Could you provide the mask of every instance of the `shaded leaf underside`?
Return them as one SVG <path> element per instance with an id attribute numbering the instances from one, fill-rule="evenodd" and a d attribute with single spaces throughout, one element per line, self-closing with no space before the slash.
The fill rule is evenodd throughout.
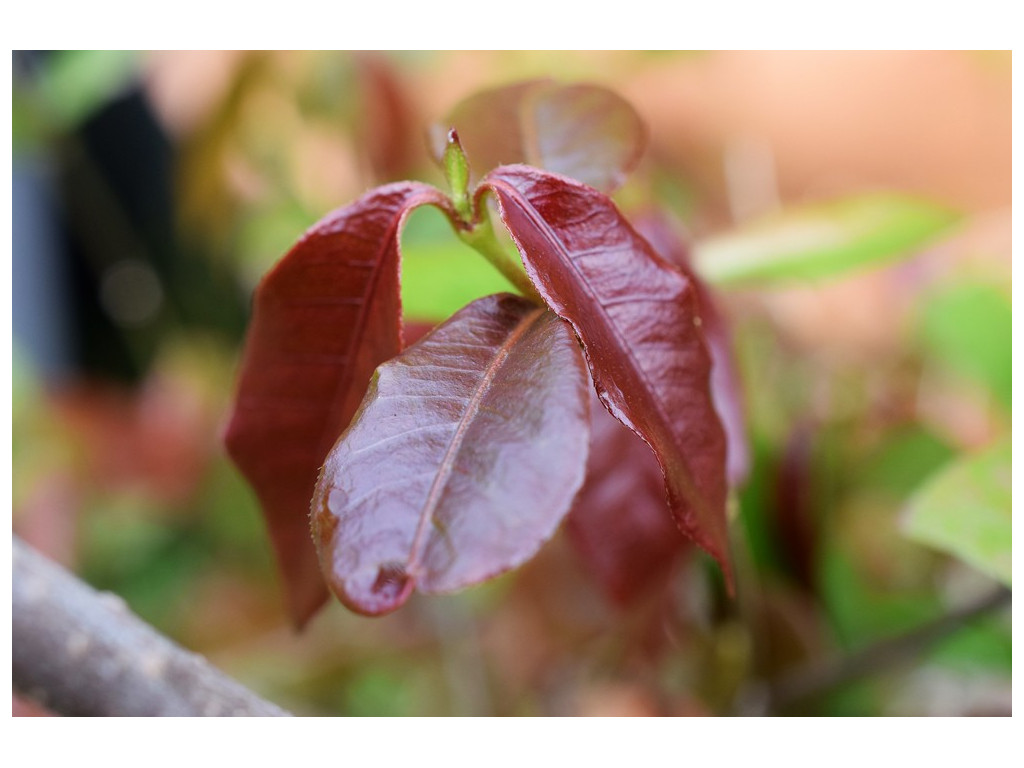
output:
<path id="1" fill-rule="evenodd" d="M 514 567 L 533 555 L 561 521 L 582 481 L 587 453 L 589 381 L 580 349 L 569 327 L 553 314 L 524 299 L 506 294 L 482 298 L 466 307 L 399 356 L 378 368 L 357 416 L 329 454 L 313 500 L 313 529 L 325 577 L 338 598 L 354 611 L 369 615 L 385 614 L 399 607 L 413 591 L 445 592 L 476 583 Z"/>
<path id="2" fill-rule="evenodd" d="M 651 445 L 664 473 L 670 507 L 680 528 L 719 561 L 731 585 L 726 514 L 725 437 L 710 394 L 711 361 L 700 323 L 698 298 L 693 283 L 659 256 L 630 226 L 608 198 L 597 191 L 568 179 L 524 166 L 504 166 L 487 175 L 478 194 L 489 189 L 497 199 L 501 217 L 519 250 L 528 274 L 548 305 L 571 324 L 582 342 L 597 391 L 606 409 Z"/>
<path id="3" fill-rule="evenodd" d="M 675 563 L 690 544 L 680 532 L 667 509 L 663 476 L 657 461 L 647 445 L 630 430 L 609 414 L 597 401 L 596 394 L 591 408 L 592 426 L 586 479 L 567 519 L 568 533 L 590 571 L 608 596 L 618 604 L 627 605 L 664 585 Z"/>
<path id="4" fill-rule="evenodd" d="M 712 362 L 710 381 L 712 397 L 726 435 L 727 449 L 727 476 L 731 487 L 737 487 L 744 482 L 749 472 L 750 460 L 742 386 L 734 358 L 732 340 L 730 329 L 710 290 L 692 269 L 687 244 L 663 215 L 648 215 L 635 220 L 636 229 L 662 257 L 677 267 L 695 286 L 699 301 L 702 327 Z"/>
<path id="5" fill-rule="evenodd" d="M 401 351 L 401 310 L 399 292 L 399 231 L 407 212 L 422 204 L 446 205 L 444 196 L 431 186 L 417 183 L 397 183 L 374 190 L 352 204 L 335 211 L 313 226 L 265 278 L 256 290 L 235 405 L 225 439 L 230 456 L 254 488 L 260 500 L 284 579 L 290 611 L 297 625 L 305 622 L 325 600 L 328 593 L 319 572 L 309 530 L 309 506 L 319 469 L 329 449 L 354 415 L 375 367 Z"/>

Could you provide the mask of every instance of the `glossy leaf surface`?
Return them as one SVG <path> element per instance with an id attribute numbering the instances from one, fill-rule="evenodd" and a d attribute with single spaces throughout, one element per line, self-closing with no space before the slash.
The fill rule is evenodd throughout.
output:
<path id="1" fill-rule="evenodd" d="M 595 397 L 591 407 L 592 427 L 586 479 L 567 520 L 569 535 L 592 573 L 608 596 L 617 603 L 626 605 L 664 585 L 674 565 L 689 544 L 676 525 L 668 508 L 662 474 L 657 461 L 648 446 L 632 432 L 608 413 Z"/>
<path id="2" fill-rule="evenodd" d="M 1011 585 L 1012 545 L 1012 473 L 1010 440 L 1005 440 L 981 453 L 957 460 L 926 483 L 911 499 L 904 520 L 904 530 L 912 539 L 951 554 L 1007 585 Z"/>
<path id="3" fill-rule="evenodd" d="M 702 326 L 712 361 L 711 390 L 715 406 L 726 434 L 727 444 L 727 471 L 730 487 L 742 485 L 749 473 L 750 461 L 742 385 L 734 358 L 731 330 L 710 289 L 694 272 L 690 263 L 690 250 L 686 242 L 666 217 L 658 215 L 649 215 L 635 219 L 636 229 L 661 256 L 679 268 L 695 285 L 699 300 Z"/>
<path id="4" fill-rule="evenodd" d="M 399 295 L 399 233 L 402 219 L 414 206 L 444 203 L 442 193 L 424 184 L 400 183 L 379 188 L 350 205 L 333 212 L 309 230 L 257 287 L 234 410 L 225 438 L 228 451 L 259 497 L 285 581 L 290 611 L 296 623 L 302 624 L 327 597 L 309 532 L 309 506 L 319 469 L 328 451 L 354 415 L 375 367 L 401 351 L 401 309 Z"/>
<path id="5" fill-rule="evenodd" d="M 646 133 L 643 123 L 630 104 L 612 91 L 593 85 L 562 85 L 546 80 L 537 80 L 480 92 L 457 105 L 435 129 L 433 152 L 440 163 L 444 150 L 444 138 L 449 128 L 456 128 L 477 179 L 489 170 L 503 164 L 523 163 L 566 175 L 604 191 L 610 191 L 620 186 L 641 157 L 646 143 Z"/>
<path id="6" fill-rule="evenodd" d="M 526 166 L 510 166 L 498 168 L 483 181 L 497 199 L 501 216 L 521 253 L 528 274 L 549 306 L 572 324 L 582 342 L 599 396 L 607 409 L 651 445 L 664 473 L 670 507 L 681 529 L 716 558 L 731 581 L 726 514 L 725 436 L 710 393 L 711 360 L 701 326 L 698 294 L 692 281 L 657 255 L 648 243 L 633 230 L 608 197 L 585 185 Z"/>
<path id="7" fill-rule="evenodd" d="M 883 264 L 913 254 L 949 230 L 958 218 L 947 209 L 912 197 L 880 193 L 793 208 L 753 222 L 727 234 L 702 241 L 698 244 L 695 255 L 696 270 L 712 284 L 761 284 L 775 281 L 819 279 L 839 275 L 850 270 Z"/>
<path id="8" fill-rule="evenodd" d="M 565 515 L 583 479 L 588 443 L 589 380 L 579 347 L 569 327 L 554 314 L 522 298 L 506 294 L 483 298 L 469 305 L 396 358 L 378 368 L 357 417 L 330 452 L 313 499 L 313 528 L 325 577 L 343 604 L 367 616 L 387 613 L 399 607 L 415 589 L 428 593 L 449 591 L 485 580 L 524 562 L 547 540 Z"/>

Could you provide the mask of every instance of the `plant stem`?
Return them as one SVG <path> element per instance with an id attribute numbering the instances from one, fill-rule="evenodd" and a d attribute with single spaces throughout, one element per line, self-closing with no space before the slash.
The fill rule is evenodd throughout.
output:
<path id="1" fill-rule="evenodd" d="M 444 160 L 445 175 L 452 193 L 450 199 L 458 220 L 453 220 L 452 225 L 460 239 L 486 258 L 508 280 L 526 296 L 541 305 L 545 303 L 524 272 L 518 259 L 510 255 L 497 239 L 487 208 L 480 196 L 475 198 L 469 194 L 470 172 L 468 160 L 462 147 L 456 130 L 452 127 L 448 132 Z"/>
<path id="2" fill-rule="evenodd" d="M 780 714 L 850 682 L 869 676 L 918 656 L 935 644 L 953 634 L 975 619 L 1010 605 L 1013 594 L 1009 588 L 1001 586 L 975 602 L 954 610 L 916 628 L 905 634 L 886 639 L 846 656 L 817 660 L 786 673 L 768 684 L 759 697 L 763 713 Z M 747 711 L 742 714 L 755 714 Z"/>
<path id="3" fill-rule="evenodd" d="M 480 204 L 481 214 L 476 222 L 464 229 L 456 227 L 456 231 L 460 239 L 486 258 L 503 276 L 527 297 L 543 306 L 544 302 L 522 268 L 521 264 L 517 258 L 508 253 L 498 240 L 485 205 Z"/>

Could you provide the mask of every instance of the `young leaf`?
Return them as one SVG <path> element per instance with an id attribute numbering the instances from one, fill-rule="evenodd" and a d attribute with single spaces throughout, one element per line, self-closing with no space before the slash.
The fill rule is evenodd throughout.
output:
<path id="1" fill-rule="evenodd" d="M 307 621 L 328 595 L 320 575 L 309 532 L 309 505 L 319 469 L 329 449 L 354 415 L 375 367 L 401 351 L 401 311 L 399 293 L 399 230 L 408 211 L 422 204 L 444 205 L 445 197 L 434 188 L 419 183 L 400 183 L 379 188 L 347 207 L 335 211 L 313 226 L 257 287 L 235 405 L 225 439 L 229 454 L 254 488 L 260 500 L 284 578 L 290 612 L 298 626 Z"/>
<path id="2" fill-rule="evenodd" d="M 709 282 L 721 285 L 826 278 L 858 268 L 877 265 L 913 254 L 946 232 L 958 218 L 948 210 L 920 199 L 893 194 L 879 193 L 799 207 L 773 215 L 727 234 L 698 243 L 695 256 L 697 271 Z"/>
<path id="3" fill-rule="evenodd" d="M 621 605 L 629 605 L 641 596 L 665 584 L 674 564 L 689 545 L 674 522 L 667 506 L 663 476 L 656 460 L 647 445 L 613 417 L 599 403 L 591 403 L 591 439 L 586 478 L 567 520 L 567 532 L 592 573 L 612 600 Z"/>
<path id="4" fill-rule="evenodd" d="M 717 559 L 731 585 L 726 512 L 725 436 L 709 390 L 711 361 L 702 329 L 695 284 L 664 260 L 633 230 L 608 197 L 585 185 L 526 166 L 504 166 L 487 175 L 479 193 L 489 188 L 497 199 L 501 217 L 519 249 L 529 276 L 549 306 L 572 325 L 582 342 L 599 396 L 608 411 L 651 445 L 664 473 L 670 507 L 681 529 Z"/>
<path id="5" fill-rule="evenodd" d="M 577 343 L 569 327 L 554 314 L 522 298 L 506 294 L 481 298 L 463 309 L 393 360 L 378 368 L 356 418 L 329 453 L 312 502 L 312 523 L 324 575 L 338 598 L 351 609 L 367 615 L 385 614 L 404 604 L 414 588 L 426 593 L 445 592 L 488 579 L 525 561 L 547 540 L 565 515 L 583 479 L 588 437 L 588 375 Z"/>
<path id="6" fill-rule="evenodd" d="M 959 459 L 928 481 L 910 500 L 904 519 L 904 529 L 909 537 L 919 542 L 952 554 L 1006 585 L 1011 586 L 1012 534 L 1011 445 L 1008 439 L 979 454 Z"/>
<path id="7" fill-rule="evenodd" d="M 438 161 L 442 162 L 445 146 L 443 140 L 450 128 L 455 128 L 477 175 L 503 164 L 524 163 L 569 176 L 589 185 L 609 192 L 620 186 L 641 157 L 646 143 L 644 124 L 629 103 L 613 92 L 597 86 L 583 84 L 563 86 L 548 80 L 537 80 L 480 92 L 459 103 L 434 130 L 433 150 Z"/>
<path id="8" fill-rule="evenodd" d="M 662 257 L 677 267 L 693 282 L 698 296 L 703 329 L 712 361 L 710 382 L 713 401 L 725 431 L 727 444 L 727 474 L 730 486 L 735 487 L 743 484 L 749 472 L 750 460 L 742 386 L 733 355 L 731 331 L 710 290 L 691 268 L 689 247 L 668 219 L 661 215 L 650 214 L 633 220 L 637 230 Z"/>

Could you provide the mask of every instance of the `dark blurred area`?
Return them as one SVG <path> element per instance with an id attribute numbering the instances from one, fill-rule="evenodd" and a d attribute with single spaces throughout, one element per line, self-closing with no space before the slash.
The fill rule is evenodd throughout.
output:
<path id="1" fill-rule="evenodd" d="M 260 693 L 301 715 L 699 715 L 732 713 L 757 684 L 811 660 L 852 651 L 915 627 L 992 588 L 1000 579 L 946 549 L 925 546 L 904 531 L 907 503 L 936 472 L 1007 437 L 1011 420 L 1011 63 L 1009 53 L 536 52 L 14 52 L 13 57 L 13 531 L 96 586 L 119 593 L 139 615 Z M 225 458 L 220 442 L 255 284 L 308 226 L 376 184 L 407 177 L 444 185 L 425 148 L 428 126 L 460 99 L 480 88 L 536 77 L 600 83 L 627 97 L 650 127 L 651 144 L 639 171 L 615 199 L 627 211 L 655 201 L 684 223 L 697 242 L 805 202 L 885 189 L 923 196 L 958 212 L 960 225 L 927 250 L 897 263 L 813 283 L 799 281 L 721 291 L 745 385 L 753 472 L 732 503 L 742 592 L 730 601 L 710 561 L 687 549 L 655 587 L 624 605 L 608 598 L 562 532 L 520 570 L 458 595 L 414 599 L 394 616 L 365 620 L 332 603 L 301 636 L 291 632 L 256 499 Z M 822 692 L 800 712 L 842 715 L 1010 714 L 1011 626 L 1006 612 L 984 618 L 885 672 Z M 411 216 L 404 236 L 403 300 L 411 320 L 435 323 L 477 296 L 506 289 L 501 278 L 454 239 L 440 215 L 424 210 Z M 36 711 L 16 700 L 16 715 Z"/>
<path id="2" fill-rule="evenodd" d="M 162 339 L 173 327 L 210 332 L 236 344 L 244 331 L 247 298 L 235 275 L 202 251 L 201 243 L 188 244 L 178 229 L 174 174 L 179 159 L 177 150 L 154 114 L 139 83 L 129 80 L 65 133 L 55 137 L 46 156 L 23 157 L 15 170 L 15 282 L 27 292 L 15 292 L 14 315 L 15 331 L 39 359 L 45 373 L 53 377 L 79 375 L 132 384 L 139 383 L 152 364 Z M 14 52 L 15 76 L 20 87 L 31 92 L 55 53 Z"/>

